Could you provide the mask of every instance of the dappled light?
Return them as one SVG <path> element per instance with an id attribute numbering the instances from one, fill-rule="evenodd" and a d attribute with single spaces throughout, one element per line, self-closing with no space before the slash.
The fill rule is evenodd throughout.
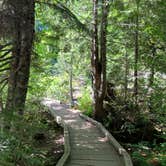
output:
<path id="1" fill-rule="evenodd" d="M 119 166 L 123 165 L 123 159 L 118 153 L 113 144 L 102 132 L 98 127 L 91 123 L 83 119 L 79 116 L 80 112 L 78 112 L 72 109 L 67 108 L 59 102 L 55 102 L 54 100 L 48 99 L 44 99 L 42 103 L 47 106 L 49 108 L 54 110 L 55 116 L 59 116 L 63 119 L 65 124 L 67 124 L 69 131 L 69 141 L 71 148 L 71 154 L 67 164 L 67 165 L 71 165 L 78 161 L 76 160 L 84 160 L 83 164 L 86 164 L 88 160 L 92 165 L 96 163 L 97 160 L 100 164 L 101 164 L 106 166 L 111 164 L 114 161 L 115 165 Z M 104 154 L 104 157 L 100 156 Z"/>
<path id="2" fill-rule="evenodd" d="M 0 0 L 0 166 L 126 166 L 166 166 L 166 91 L 166 0 Z"/>

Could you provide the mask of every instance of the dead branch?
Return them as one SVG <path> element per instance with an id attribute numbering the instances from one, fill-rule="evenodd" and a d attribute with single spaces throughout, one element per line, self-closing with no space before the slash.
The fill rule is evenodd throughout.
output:
<path id="1" fill-rule="evenodd" d="M 5 81 L 3 85 L 0 89 L 0 93 L 1 93 L 8 83 L 8 80 L 6 80 L 6 83 Z"/>
<path id="2" fill-rule="evenodd" d="M 5 58 L 1 59 L 1 56 L 0 58 L 0 62 L 8 61 L 9 60 L 13 59 L 13 56 L 12 56 Z"/>
<path id="3" fill-rule="evenodd" d="M 7 71 L 11 69 L 8 67 L 6 68 L 0 69 L 0 72 Z"/>
<path id="4" fill-rule="evenodd" d="M 11 45 L 13 43 L 6 43 L 8 44 L 0 45 L 0 50 L 6 47 Z"/>
<path id="5" fill-rule="evenodd" d="M 5 57 L 10 53 L 11 53 L 12 49 L 11 49 L 6 52 L 1 56 L 0 55 L 0 59 L 4 58 Z"/>
<path id="6" fill-rule="evenodd" d="M 1 68 L 9 64 L 10 64 L 11 61 L 8 60 L 8 61 L 4 63 L 1 65 L 0 64 L 0 68 Z"/>
<path id="7" fill-rule="evenodd" d="M 4 79 L 0 81 L 0 85 L 1 84 L 9 79 L 8 78 L 7 76 L 5 79 L 4 77 Z"/>

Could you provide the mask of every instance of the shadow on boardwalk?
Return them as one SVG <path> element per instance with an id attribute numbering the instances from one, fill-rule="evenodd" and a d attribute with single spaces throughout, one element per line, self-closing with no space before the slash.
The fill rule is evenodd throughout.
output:
<path id="1" fill-rule="evenodd" d="M 50 99 L 44 99 L 43 104 L 52 110 L 52 114 L 56 116 L 60 116 L 68 127 L 69 131 L 70 147 L 71 147 L 70 156 L 68 160 L 65 165 L 66 166 L 123 166 L 125 165 L 122 156 L 118 154 L 117 150 L 114 147 L 101 131 L 98 127 L 91 123 L 83 119 L 79 116 L 80 112 L 76 110 L 71 109 L 67 106 L 60 103 L 54 100 Z"/>

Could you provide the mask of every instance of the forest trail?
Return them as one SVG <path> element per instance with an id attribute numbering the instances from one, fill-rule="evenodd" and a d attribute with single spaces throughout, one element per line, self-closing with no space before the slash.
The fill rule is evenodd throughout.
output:
<path id="1" fill-rule="evenodd" d="M 54 117 L 60 116 L 68 127 L 69 131 L 69 137 L 71 150 L 69 159 L 68 160 L 65 165 L 66 166 L 125 166 L 124 161 L 122 156 L 118 154 L 114 147 L 108 140 L 98 127 L 87 121 L 83 119 L 79 116 L 80 112 L 76 110 L 71 109 L 67 106 L 60 103 L 54 100 L 50 99 L 45 99 L 42 103 L 50 109 L 52 113 Z"/>

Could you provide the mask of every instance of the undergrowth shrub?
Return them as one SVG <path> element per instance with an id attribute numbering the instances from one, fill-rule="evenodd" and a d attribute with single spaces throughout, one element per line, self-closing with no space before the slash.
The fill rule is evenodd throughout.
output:
<path id="1" fill-rule="evenodd" d="M 83 96 L 79 98 L 78 101 L 78 110 L 79 108 L 82 112 L 83 111 L 84 114 L 91 117 L 92 115 L 92 110 L 93 112 L 92 105 L 92 100 L 91 96 L 89 92 L 90 91 L 86 89 L 86 90 L 83 91 L 82 95 Z"/>
<path id="2" fill-rule="evenodd" d="M 0 135 L 0 165 L 3 166 L 48 166 L 55 165 L 55 162 L 52 161 L 51 157 L 48 156 L 49 150 L 49 149 L 44 147 L 44 145 L 49 138 L 56 134 L 55 132 L 59 130 L 55 123 L 46 118 L 47 112 L 46 110 L 42 109 L 42 111 L 40 110 L 36 111 L 37 107 L 33 105 L 33 107 L 31 104 L 31 108 L 30 110 L 25 112 L 24 116 L 21 116 L 16 113 L 10 114 L 5 112 L 0 114 L 0 128 L 1 126 Z M 52 125 L 50 124 L 53 123 Z"/>

